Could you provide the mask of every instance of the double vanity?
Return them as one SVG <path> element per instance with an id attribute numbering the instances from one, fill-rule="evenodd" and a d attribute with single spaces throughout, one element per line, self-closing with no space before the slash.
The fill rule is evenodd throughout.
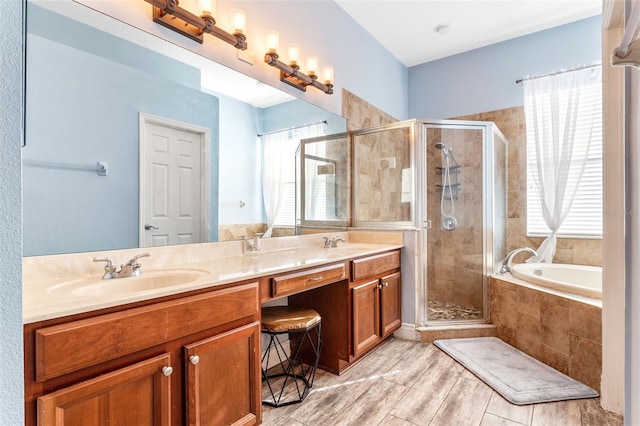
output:
<path id="1" fill-rule="evenodd" d="M 39 257 L 24 258 L 24 313 L 26 425 L 100 424 L 99 419 L 118 424 L 239 424 L 260 424 L 261 416 L 260 308 L 263 303 L 280 303 L 316 309 L 322 317 L 323 345 L 319 366 L 338 375 L 401 326 L 400 306 L 402 233 L 345 232 L 336 234 L 347 241 L 333 248 L 324 248 L 322 234 L 262 240 L 261 250 L 243 253 L 243 241 Z M 118 261 L 129 260 L 144 251 L 151 255 L 140 260 L 142 275 L 123 278 L 102 279 L 104 264 L 91 262 L 93 257 L 113 256 Z"/>

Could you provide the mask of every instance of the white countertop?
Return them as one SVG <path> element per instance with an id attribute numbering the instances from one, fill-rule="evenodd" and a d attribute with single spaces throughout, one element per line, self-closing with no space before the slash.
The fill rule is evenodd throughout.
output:
<path id="1" fill-rule="evenodd" d="M 23 320 L 24 324 L 131 303 L 185 292 L 218 286 L 325 264 L 378 253 L 403 247 L 402 243 L 397 241 L 386 243 L 358 242 L 352 241 L 335 248 L 327 249 L 315 246 L 306 246 L 268 251 L 262 251 L 227 257 L 202 257 L 196 261 L 175 264 L 146 266 L 143 258 L 142 276 L 169 274 L 173 272 L 197 273 L 197 278 L 187 282 L 161 288 L 129 292 L 103 292 L 99 294 L 79 295 L 74 293 L 79 287 L 89 285 L 107 286 L 111 283 L 117 284 L 122 280 L 136 280 L 136 277 L 102 280 L 100 273 L 80 274 L 63 277 L 38 277 L 34 274 L 23 282 Z"/>

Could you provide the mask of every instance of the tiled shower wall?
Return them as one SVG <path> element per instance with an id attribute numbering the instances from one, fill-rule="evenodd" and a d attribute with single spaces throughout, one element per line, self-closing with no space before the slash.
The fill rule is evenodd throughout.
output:
<path id="1" fill-rule="evenodd" d="M 526 193 L 527 189 L 526 176 L 526 137 L 524 107 L 515 107 L 506 109 L 459 117 L 455 119 L 468 120 L 489 121 L 494 122 L 503 133 L 508 141 L 508 225 L 507 250 L 528 246 L 537 250 L 544 238 L 536 237 L 526 237 Z M 602 240 L 586 238 L 558 238 L 554 263 L 575 264 L 597 266 L 602 266 Z"/>

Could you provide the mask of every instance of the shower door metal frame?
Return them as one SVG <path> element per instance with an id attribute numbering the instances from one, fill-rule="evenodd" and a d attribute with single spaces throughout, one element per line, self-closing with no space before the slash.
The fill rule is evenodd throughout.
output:
<path id="1" fill-rule="evenodd" d="M 489 322 L 489 305 L 488 284 L 490 275 L 494 273 L 493 268 L 493 253 L 494 197 L 493 193 L 495 173 L 493 167 L 488 167 L 493 160 L 494 153 L 493 144 L 493 131 L 495 127 L 493 122 L 458 120 L 430 120 L 426 119 L 415 122 L 418 128 L 414 134 L 419 138 L 416 144 L 416 158 L 426 158 L 428 152 L 427 129 L 432 128 L 455 130 L 482 130 L 482 190 L 483 258 L 482 282 L 483 302 L 483 315 L 481 319 L 467 320 L 428 320 L 428 264 L 426 260 L 428 255 L 428 235 L 431 221 L 428 216 L 426 190 L 429 183 L 426 161 L 422 162 L 418 175 L 419 181 L 416 186 L 420 200 L 418 208 L 420 221 L 418 239 L 420 260 L 416 286 L 416 327 L 422 327 L 463 324 L 481 324 Z"/>

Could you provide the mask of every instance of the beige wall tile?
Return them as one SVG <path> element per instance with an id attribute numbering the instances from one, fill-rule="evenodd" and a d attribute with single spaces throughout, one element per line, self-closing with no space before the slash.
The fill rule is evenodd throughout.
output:
<path id="1" fill-rule="evenodd" d="M 568 375 L 569 369 L 569 356 L 568 352 L 564 353 L 557 350 L 552 347 L 542 344 L 541 349 L 541 361 L 550 366 L 563 373 Z"/>
<path id="2" fill-rule="evenodd" d="M 567 338 L 569 331 L 569 309 L 555 305 L 547 305 L 547 308 L 541 318 L 541 333 L 542 343 L 565 354 L 569 354 L 570 350 L 569 340 Z"/>
<path id="3" fill-rule="evenodd" d="M 583 337 L 598 343 L 602 343 L 602 310 L 599 308 L 594 306 L 578 303 L 571 304 L 569 311 L 569 326 L 572 332 L 578 336 Z"/>
<path id="4" fill-rule="evenodd" d="M 541 315 L 540 292 L 521 286 L 514 286 L 517 294 L 517 309 L 523 314 L 535 319 L 537 321 L 541 320 Z"/>
<path id="5" fill-rule="evenodd" d="M 568 375 L 600 392 L 600 381 L 602 369 L 602 345 L 587 339 L 571 334 L 570 339 L 571 350 L 569 365 L 569 371 Z"/>
<path id="6" fill-rule="evenodd" d="M 528 316 L 518 313 L 516 327 L 517 331 L 516 338 L 516 348 L 517 348 L 531 356 L 537 359 L 541 359 L 541 328 L 540 321 Z"/>

